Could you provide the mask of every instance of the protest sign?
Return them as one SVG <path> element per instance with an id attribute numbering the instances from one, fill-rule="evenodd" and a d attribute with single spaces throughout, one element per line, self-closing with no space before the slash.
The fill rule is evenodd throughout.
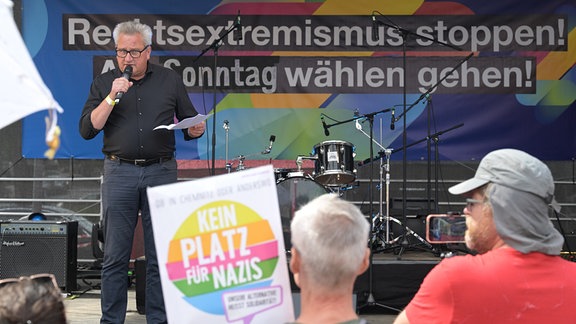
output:
<path id="1" fill-rule="evenodd" d="M 150 188 L 148 194 L 167 315 L 170 323 L 279 323 L 293 321 L 294 315 L 275 179 L 272 166 L 265 166 L 234 173 Z"/>

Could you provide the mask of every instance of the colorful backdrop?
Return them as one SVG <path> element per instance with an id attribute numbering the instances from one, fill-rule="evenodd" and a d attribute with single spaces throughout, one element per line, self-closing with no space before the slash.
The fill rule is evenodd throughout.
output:
<path id="1" fill-rule="evenodd" d="M 212 131 L 216 136 L 216 159 L 225 159 L 227 137 L 229 158 L 244 154 L 249 159 L 294 159 L 300 155 L 314 154 L 314 146 L 329 140 L 342 140 L 352 144 L 358 161 L 369 157 L 369 124 L 361 116 L 375 112 L 373 136 L 382 146 L 400 152 L 406 143 L 407 159 L 419 160 L 427 156 L 426 138 L 437 133 L 439 158 L 454 160 L 478 159 L 491 150 L 504 147 L 523 149 L 545 160 L 569 160 L 576 156 L 576 48 L 576 4 L 564 0 L 442 1 L 389 0 L 325 1 L 121 1 L 23 0 L 23 36 L 40 73 L 65 112 L 58 118 L 62 131 L 62 145 L 55 158 L 101 158 L 101 136 L 87 142 L 78 135 L 78 120 L 92 80 L 96 75 L 115 67 L 114 44 L 110 33 L 117 22 L 137 18 L 153 28 L 153 62 L 175 69 L 180 74 L 198 111 L 208 115 L 216 105 L 216 117 L 208 121 L 208 134 L 198 141 L 185 143 L 178 132 L 178 159 L 210 159 L 212 152 Z M 43 112 L 24 119 L 23 136 L 23 156 L 42 158 L 45 150 Z M 234 32 L 228 34 L 218 48 L 217 60 L 212 49 L 197 57 L 240 19 L 242 37 L 239 41 Z M 271 154 L 260 154 L 268 145 L 271 134 L 276 138 Z M 217 70 L 215 83 L 211 75 L 215 66 Z M 401 159 L 403 154 L 392 154 L 392 159 Z M 229 127 L 227 135 L 223 124 L 226 120 Z M 359 116 L 358 122 L 344 122 Z"/>

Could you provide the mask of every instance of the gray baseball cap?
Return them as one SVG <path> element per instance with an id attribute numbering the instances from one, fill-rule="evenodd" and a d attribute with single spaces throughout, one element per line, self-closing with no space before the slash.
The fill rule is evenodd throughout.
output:
<path id="1" fill-rule="evenodd" d="M 559 210 L 558 205 L 554 199 L 554 181 L 551 173 L 549 169 L 543 162 L 529 154 L 519 150 L 513 149 L 501 149 L 490 152 L 482 159 L 479 165 L 474 177 L 463 182 L 453 186 L 448 189 L 451 194 L 458 195 L 465 194 L 490 182 L 498 184 L 512 189 L 531 193 L 542 198 L 548 204 L 552 204 L 555 210 Z"/>

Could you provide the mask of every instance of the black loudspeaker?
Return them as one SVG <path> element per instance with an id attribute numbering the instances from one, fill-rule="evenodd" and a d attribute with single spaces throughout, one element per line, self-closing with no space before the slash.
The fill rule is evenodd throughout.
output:
<path id="1" fill-rule="evenodd" d="M 407 215 L 418 216 L 425 216 L 431 213 L 434 209 L 435 203 L 434 199 L 429 200 L 426 198 L 406 198 L 406 211 Z M 391 204 L 390 215 L 402 215 L 403 211 L 403 198 L 393 197 L 391 200 Z"/>
<path id="2" fill-rule="evenodd" d="M 1 241 L 0 254 L 0 279 L 19 277 L 42 273 L 50 273 L 54 275 L 60 288 L 64 291 L 73 291 L 77 289 L 76 275 L 77 271 L 77 245 L 78 221 L 8 221 L 0 223 L 0 237 Z"/>

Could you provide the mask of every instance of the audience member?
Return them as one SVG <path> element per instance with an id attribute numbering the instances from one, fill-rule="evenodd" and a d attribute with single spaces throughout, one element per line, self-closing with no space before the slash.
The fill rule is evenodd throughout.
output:
<path id="1" fill-rule="evenodd" d="M 473 178 L 449 188 L 450 193 L 467 197 L 467 204 L 464 210 L 467 228 L 465 236 L 466 245 L 479 254 L 475 255 L 456 256 L 442 260 L 425 278 L 419 290 L 405 309 L 398 316 L 395 323 L 554 323 L 573 323 L 576 306 L 576 264 L 559 256 L 563 245 L 563 237 L 554 227 L 549 217 L 550 204 L 557 213 L 559 209 L 554 197 L 554 182 L 550 170 L 543 162 L 524 152 L 513 149 L 502 149 L 491 152 L 483 158 Z"/>
<path id="2" fill-rule="evenodd" d="M 61 292 L 53 275 L 49 274 L 41 274 L 33 276 L 0 280 L 0 324 L 65 324 L 66 320 L 65 309 Z"/>
<path id="3" fill-rule="evenodd" d="M 353 288 L 356 277 L 363 273 L 369 265 L 370 251 L 367 246 L 370 227 L 365 217 L 357 207 L 333 194 L 325 194 L 309 202 L 296 212 L 291 224 L 291 237 L 292 241 L 290 267 L 296 283 L 301 288 L 301 312 L 296 322 L 301 324 L 344 323 L 351 324 L 366 322 L 356 314 L 353 302 Z"/>

